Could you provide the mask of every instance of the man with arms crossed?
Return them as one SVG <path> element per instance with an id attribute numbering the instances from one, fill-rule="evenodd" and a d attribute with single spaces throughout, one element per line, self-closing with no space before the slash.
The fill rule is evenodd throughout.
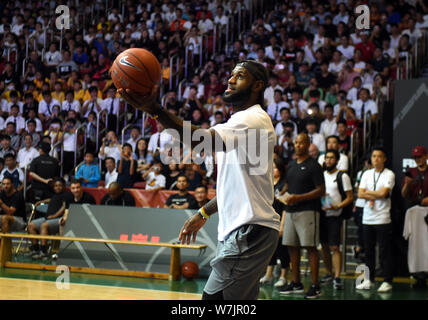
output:
<path id="1" fill-rule="evenodd" d="M 379 147 L 375 147 L 372 152 L 371 157 L 373 168 L 364 172 L 359 186 L 358 197 L 366 200 L 363 211 L 363 239 L 366 257 L 365 260 L 370 272 L 370 279 L 365 280 L 355 288 L 359 290 L 369 290 L 374 287 L 375 271 L 375 252 L 376 242 L 379 243 L 380 264 L 384 273 L 384 281 L 378 289 L 378 292 L 388 292 L 392 290 L 393 271 L 392 242 L 391 205 L 390 193 L 391 193 L 395 183 L 395 174 L 390 170 L 385 168 L 386 154 L 384 150 Z"/>
<path id="2" fill-rule="evenodd" d="M 179 235 L 179 240 L 183 243 L 190 243 L 191 240 L 195 241 L 197 233 L 205 224 L 210 215 L 219 212 L 218 241 L 216 257 L 211 261 L 212 271 L 204 289 L 203 298 L 207 300 L 240 299 L 257 299 L 259 291 L 259 280 L 264 273 L 268 263 L 276 248 L 279 235 L 280 218 L 272 206 L 274 198 L 273 185 L 273 151 L 276 138 L 270 117 L 262 108 L 264 90 L 268 83 L 268 73 L 264 66 L 254 61 L 247 61 L 240 62 L 234 69 L 228 81 L 228 88 L 223 95 L 223 100 L 233 106 L 233 116 L 226 122 L 205 130 L 204 138 L 212 140 L 218 162 L 217 195 L 184 223 Z M 167 128 L 173 128 L 179 132 L 181 141 L 183 141 L 183 121 L 170 113 L 163 111 L 155 101 L 156 91 L 150 100 L 135 93 L 118 89 L 120 94 L 132 105 L 158 117 L 159 121 Z M 256 163 L 252 155 L 245 150 L 245 163 L 238 163 L 238 148 L 228 146 L 237 142 L 237 136 L 247 138 L 250 129 L 254 129 L 260 133 L 268 133 L 263 140 L 255 142 L 261 146 L 267 146 L 267 150 L 264 154 L 267 158 L 265 167 L 252 171 L 251 163 Z M 192 140 L 192 148 L 200 142 Z M 191 126 L 192 133 L 199 128 L 195 126 Z"/>

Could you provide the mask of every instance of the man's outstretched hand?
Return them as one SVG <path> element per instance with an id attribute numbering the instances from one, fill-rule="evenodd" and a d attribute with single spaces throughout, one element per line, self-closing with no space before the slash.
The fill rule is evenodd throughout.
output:
<path id="1" fill-rule="evenodd" d="M 130 104 L 135 108 L 142 111 L 146 112 L 152 115 L 156 114 L 160 109 L 156 101 L 157 93 L 158 86 L 154 86 L 151 93 L 144 95 L 134 91 L 130 89 L 126 89 L 120 88 L 117 91 L 126 102 Z"/>

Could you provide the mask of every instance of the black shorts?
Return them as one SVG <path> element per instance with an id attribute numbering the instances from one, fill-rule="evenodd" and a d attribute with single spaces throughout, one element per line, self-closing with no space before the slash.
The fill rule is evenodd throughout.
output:
<path id="1" fill-rule="evenodd" d="M 331 216 L 333 217 L 326 217 L 323 213 L 320 218 L 320 242 L 323 244 L 327 244 L 333 246 L 340 245 L 341 237 L 341 231 L 342 221 L 343 221 L 341 217 Z"/>

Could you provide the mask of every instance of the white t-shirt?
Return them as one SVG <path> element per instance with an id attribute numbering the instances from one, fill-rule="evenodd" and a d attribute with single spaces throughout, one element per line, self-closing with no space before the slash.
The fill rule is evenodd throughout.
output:
<path id="1" fill-rule="evenodd" d="M 234 113 L 226 123 L 217 125 L 213 127 L 223 140 L 227 152 L 222 151 L 216 152 L 218 173 L 217 178 L 217 200 L 219 217 L 218 234 L 218 240 L 223 242 L 231 231 L 245 224 L 257 224 L 279 230 L 280 219 L 272 206 L 274 199 L 273 176 L 273 151 L 276 140 L 274 129 L 269 115 L 257 104 L 245 110 Z M 256 130 L 261 134 L 259 139 L 252 139 Z M 230 145 L 236 144 L 236 140 L 240 141 L 237 148 L 231 148 Z M 246 149 L 247 141 L 251 149 Z M 241 136 L 246 138 L 241 140 Z"/>
<path id="2" fill-rule="evenodd" d="M 73 134 L 68 133 L 64 133 L 64 137 L 63 144 L 64 151 L 69 152 L 75 152 L 76 146 L 76 141 L 77 137 L 76 133 L 71 133 Z"/>
<path id="3" fill-rule="evenodd" d="M 428 214 L 428 207 L 415 206 L 407 210 L 405 217 L 403 236 L 406 240 L 409 240 L 408 253 L 408 267 L 410 273 L 423 272 L 428 272 L 428 227 L 423 218 Z"/>
<path id="4" fill-rule="evenodd" d="M 105 184 L 104 188 L 109 188 L 110 184 L 117 181 L 118 173 L 116 169 L 114 169 L 111 173 L 108 171 L 106 172 L 105 177 Z"/>
<path id="5" fill-rule="evenodd" d="M 320 152 L 322 153 L 326 151 L 325 139 L 323 135 L 319 133 L 315 133 L 313 134 L 308 134 L 308 136 L 312 144 L 315 144 Z"/>
<path id="6" fill-rule="evenodd" d="M 19 167 L 22 168 L 26 167 L 27 165 L 31 163 L 33 159 L 34 159 L 40 155 L 38 150 L 32 146 L 28 151 L 25 147 L 18 151 L 17 160 L 15 160 L 19 163 Z"/>
<path id="7" fill-rule="evenodd" d="M 65 111 L 68 112 L 69 110 L 73 110 L 77 112 L 78 114 L 80 111 L 80 102 L 77 100 L 72 101 L 71 103 L 67 100 L 65 100 L 62 102 L 61 111 Z"/>
<path id="8" fill-rule="evenodd" d="M 338 170 L 331 174 L 327 171 L 324 171 L 324 176 L 326 191 L 326 196 L 331 198 L 331 205 L 337 205 L 346 199 L 342 199 L 341 195 L 339 191 L 337 180 L 337 176 L 340 170 Z M 351 181 L 349 177 L 346 173 L 342 173 L 342 182 L 344 191 L 352 191 L 352 186 Z M 326 216 L 340 216 L 343 210 L 342 208 L 338 210 L 326 210 Z"/>
<path id="9" fill-rule="evenodd" d="M 148 190 L 154 189 L 160 187 L 165 188 L 166 183 L 166 179 L 164 175 L 160 174 L 156 176 L 154 172 L 150 172 L 146 178 L 146 185 L 145 189 Z"/>
<path id="10" fill-rule="evenodd" d="M 364 206 L 363 217 L 363 224 L 372 225 L 388 224 L 391 223 L 390 211 L 391 207 L 391 199 L 389 195 L 386 199 L 379 199 L 375 200 L 373 206 L 370 205 L 371 201 L 366 201 Z M 375 171 L 374 168 L 364 172 L 363 176 L 362 176 L 359 188 L 373 191 L 379 190 L 383 188 L 388 188 L 392 191 L 395 184 L 395 174 L 390 170 L 386 168 L 380 173 Z M 374 187 L 376 181 L 376 190 Z"/>
<path id="11" fill-rule="evenodd" d="M 369 111 L 370 111 L 372 116 L 378 113 L 378 107 L 375 101 L 374 101 L 370 99 L 365 102 L 364 103 L 361 99 L 357 99 L 359 100 L 354 101 L 351 106 L 355 111 L 356 117 L 361 120 L 363 120 L 363 116 L 362 111 L 363 103 L 365 104 L 364 111 L 365 109 L 364 114 L 365 114 Z"/>
<path id="12" fill-rule="evenodd" d="M 346 48 L 341 45 L 340 44 L 337 48 L 337 50 L 341 52 L 343 56 L 347 59 L 351 59 L 353 57 L 355 48 L 351 45 L 348 45 Z"/>

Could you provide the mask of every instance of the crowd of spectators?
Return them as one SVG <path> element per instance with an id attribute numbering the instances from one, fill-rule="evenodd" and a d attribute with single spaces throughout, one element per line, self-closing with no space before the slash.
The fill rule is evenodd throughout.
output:
<path id="1" fill-rule="evenodd" d="M 164 94 L 161 98 L 164 108 L 186 120 L 205 129 L 228 120 L 232 109 L 221 100 L 228 78 L 236 63 L 246 59 L 254 59 L 264 64 L 270 74 L 269 85 L 264 94 L 264 108 L 271 117 L 277 137 L 275 154 L 286 163 L 295 158 L 293 142 L 299 132 L 307 132 L 311 142 L 309 153 L 317 159 L 328 149 L 337 149 L 340 153 L 339 167 L 346 171 L 350 154 L 350 134 L 361 126 L 368 111 L 373 122 L 382 117 L 382 106 L 389 93 L 387 83 L 395 78 L 397 68 L 402 67 L 407 55 L 414 53 L 415 43 L 422 35 L 422 29 L 428 26 L 428 3 L 418 0 L 412 5 L 405 1 L 370 1 L 370 30 L 360 30 L 355 27 L 356 15 L 353 10 L 362 1 L 290 1 L 266 2 L 263 11 L 255 11 L 250 16 L 250 0 L 140 1 L 108 1 L 113 6 L 106 11 L 102 1 L 96 1 L 92 8 L 70 7 L 70 29 L 55 30 L 55 1 L 32 0 L 28 1 L 10 1 L 0 4 L 0 45 L 2 52 L 0 63 L 0 128 L 1 132 L 0 165 L 1 177 L 11 177 L 16 190 L 23 190 L 25 167 L 30 166 L 34 202 L 51 195 L 53 179 L 64 178 L 67 185 L 76 177 L 83 187 L 128 188 L 139 187 L 148 190 L 170 189 L 180 191 L 165 204 L 171 208 L 196 208 L 205 201 L 207 188 L 215 188 L 216 170 L 214 155 L 190 153 L 184 154 L 181 162 L 165 164 L 160 161 L 160 156 L 173 141 L 160 123 L 150 117 L 145 117 L 143 129 L 136 121 L 130 132 L 130 138 L 121 143 L 119 135 L 123 126 L 117 116 L 124 111 L 124 103 L 116 93 L 109 74 L 109 69 L 116 56 L 129 47 L 147 48 L 158 57 L 162 70 Z M 173 73 L 169 63 L 172 56 L 179 55 L 180 81 L 183 77 L 186 47 L 189 43 L 194 57 L 182 92 L 168 86 Z M 225 43 L 225 38 L 220 35 L 221 51 L 213 54 L 213 28 L 234 33 L 233 42 Z M 231 21 L 237 22 L 239 13 L 243 21 L 240 35 Z M 201 45 L 209 59 L 198 65 Z M 132 109 L 127 109 L 133 121 L 142 118 Z M 86 142 L 86 153 L 79 153 L 76 147 Z M 75 157 L 84 163 L 75 171 Z M 85 126 L 84 136 L 75 129 Z M 106 130 L 102 136 L 97 136 L 97 130 Z M 189 158 L 200 161 L 184 164 Z M 195 190 L 195 198 L 187 192 Z M 205 198 L 196 196 L 205 191 Z"/>

